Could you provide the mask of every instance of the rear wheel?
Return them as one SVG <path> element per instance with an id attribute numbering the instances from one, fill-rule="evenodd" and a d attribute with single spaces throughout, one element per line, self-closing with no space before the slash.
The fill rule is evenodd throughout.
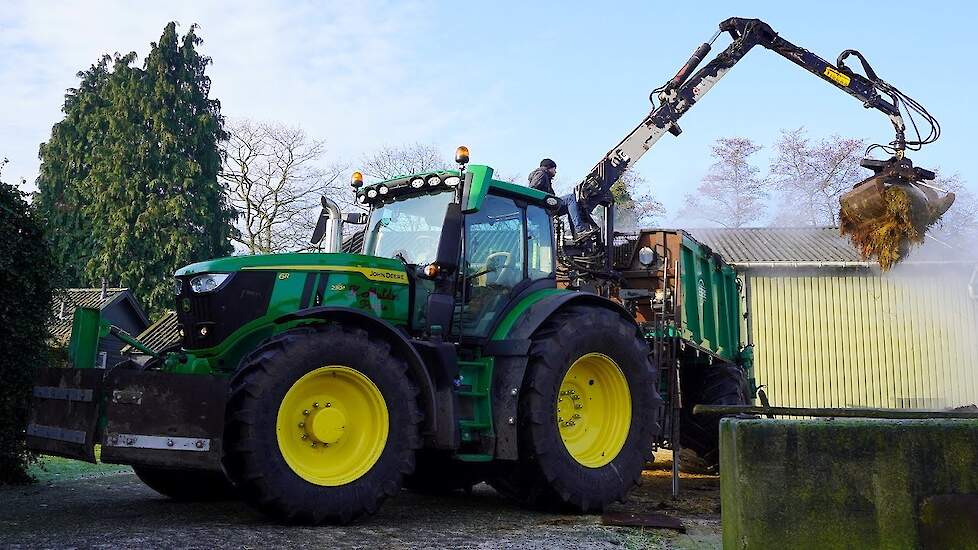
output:
<path id="1" fill-rule="evenodd" d="M 702 460 L 706 468 L 715 470 L 719 462 L 719 429 L 720 415 L 693 415 L 692 410 L 696 404 L 725 405 L 748 405 L 751 401 L 749 387 L 744 370 L 737 365 L 725 364 L 723 365 L 702 367 L 683 373 L 681 380 L 683 399 L 683 407 L 681 412 L 680 439 L 683 447 L 694 451 Z"/>
<path id="2" fill-rule="evenodd" d="M 606 505 L 624 498 L 627 492 L 638 483 L 644 463 L 651 458 L 652 437 L 656 431 L 661 401 L 655 389 L 655 368 L 648 360 L 649 348 L 633 323 L 610 310 L 572 305 L 547 321 L 533 336 L 533 345 L 519 405 L 519 460 L 515 464 L 500 464 L 490 483 L 501 493 L 532 507 L 558 507 L 587 512 L 601 511 Z"/>
<path id="3" fill-rule="evenodd" d="M 227 450 L 224 457 L 226 470 L 251 505 L 279 520 L 300 523 L 346 523 L 362 515 L 375 512 L 385 498 L 398 493 L 404 476 L 413 470 L 415 450 L 420 446 L 419 425 L 422 417 L 416 404 L 418 393 L 408 377 L 406 363 L 391 352 L 389 343 L 357 328 L 331 324 L 297 328 L 271 339 L 243 360 L 241 369 L 232 380 L 226 432 Z"/>
<path id="4" fill-rule="evenodd" d="M 151 489 L 171 499 L 183 501 L 203 501 L 226 500 L 234 499 L 236 495 L 233 486 L 222 472 L 202 470 L 176 469 L 139 465 L 134 465 L 133 469 L 138 478 Z"/>

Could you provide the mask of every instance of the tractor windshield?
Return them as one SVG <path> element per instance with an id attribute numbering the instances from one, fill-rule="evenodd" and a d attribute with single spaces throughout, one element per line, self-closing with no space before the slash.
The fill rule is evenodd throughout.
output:
<path id="1" fill-rule="evenodd" d="M 399 257 L 409 264 L 426 264 L 435 260 L 442 226 L 447 206 L 454 196 L 454 192 L 447 191 L 436 194 L 415 196 L 375 207 L 370 213 L 365 241 L 364 254 L 381 257 L 395 258 Z"/>

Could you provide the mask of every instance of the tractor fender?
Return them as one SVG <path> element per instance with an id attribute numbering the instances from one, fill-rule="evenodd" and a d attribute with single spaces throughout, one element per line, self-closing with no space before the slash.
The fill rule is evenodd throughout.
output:
<path id="1" fill-rule="evenodd" d="M 588 305 L 614 311 L 638 326 L 634 318 L 618 303 L 595 294 L 578 291 L 567 291 L 545 296 L 530 305 L 512 327 L 504 334 L 495 334 L 496 338 L 487 342 L 482 352 L 495 357 L 495 369 L 493 389 L 493 414 L 496 433 L 495 458 L 506 460 L 515 460 L 519 457 L 517 428 L 515 420 L 518 416 L 519 393 L 523 386 L 525 373 L 528 363 L 533 333 L 559 310 L 570 305 Z"/>
<path id="2" fill-rule="evenodd" d="M 395 351 L 407 362 L 410 376 L 418 388 L 420 404 L 425 416 L 423 432 L 437 434 L 438 419 L 434 384 L 421 356 L 405 335 L 389 322 L 353 308 L 333 306 L 319 306 L 300 310 L 278 317 L 275 322 L 280 324 L 293 321 L 308 320 L 335 321 L 344 324 L 358 326 L 387 340 Z"/>
<path id="3" fill-rule="evenodd" d="M 615 312 L 631 322 L 637 327 L 637 322 L 627 310 L 617 302 L 592 293 L 580 291 L 569 291 L 561 293 L 549 295 L 532 304 L 506 334 L 505 338 L 510 340 L 529 339 L 536 330 L 548 319 L 561 308 L 571 305 L 590 305 L 594 307 L 601 307 Z"/>

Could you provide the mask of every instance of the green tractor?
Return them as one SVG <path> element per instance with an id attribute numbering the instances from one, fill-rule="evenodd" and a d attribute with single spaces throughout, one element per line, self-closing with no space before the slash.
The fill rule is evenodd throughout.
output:
<path id="1" fill-rule="evenodd" d="M 158 492 L 180 499 L 212 498 L 233 492 L 277 520 L 306 523 L 345 522 L 376 511 L 383 500 L 403 488 L 435 492 L 466 488 L 484 479 L 523 504 L 598 511 L 633 488 L 663 431 L 660 378 L 642 327 L 625 307 L 606 296 L 558 287 L 554 213 L 560 202 L 551 194 L 493 179 L 489 166 L 467 165 L 468 150 L 458 149 L 459 169 L 407 176 L 365 187 L 355 173 L 356 196 L 370 213 L 346 216 L 346 222 L 365 223 L 362 254 L 333 252 L 239 256 L 200 262 L 178 270 L 174 280 L 175 307 L 183 342 L 175 348 L 158 354 L 98 319 L 96 310 L 77 311 L 70 352 L 73 369 L 40 369 L 28 431 L 29 445 L 36 451 L 95 461 L 94 445 L 101 444 L 101 461 L 132 465 L 137 475 Z M 152 355 L 148 361 L 128 361 L 109 369 L 95 368 L 96 339 L 111 332 Z M 328 233 L 327 248 L 335 248 L 341 219 L 335 208 L 326 208 L 316 238 Z"/>

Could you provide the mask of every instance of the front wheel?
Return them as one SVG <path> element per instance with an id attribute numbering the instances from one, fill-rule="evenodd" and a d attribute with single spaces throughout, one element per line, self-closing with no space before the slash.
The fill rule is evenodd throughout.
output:
<path id="1" fill-rule="evenodd" d="M 376 511 L 384 499 L 399 492 L 403 476 L 413 471 L 415 450 L 420 446 L 419 425 L 422 418 L 417 406 L 417 391 L 409 379 L 405 362 L 391 352 L 389 343 L 359 328 L 331 324 L 296 328 L 273 338 L 248 356 L 233 379 L 227 415 L 225 468 L 248 503 L 276 519 L 299 524 L 344 523 Z"/>
<path id="2" fill-rule="evenodd" d="M 652 439 L 658 428 L 658 417 L 661 401 L 655 389 L 656 372 L 648 357 L 649 349 L 634 323 L 611 310 L 581 306 L 572 306 L 558 312 L 533 335 L 533 345 L 519 405 L 519 461 L 513 464 L 499 466 L 490 483 L 501 493 L 532 507 L 563 508 L 596 513 L 612 502 L 622 500 L 630 489 L 638 484 L 644 464 L 651 457 Z"/>

